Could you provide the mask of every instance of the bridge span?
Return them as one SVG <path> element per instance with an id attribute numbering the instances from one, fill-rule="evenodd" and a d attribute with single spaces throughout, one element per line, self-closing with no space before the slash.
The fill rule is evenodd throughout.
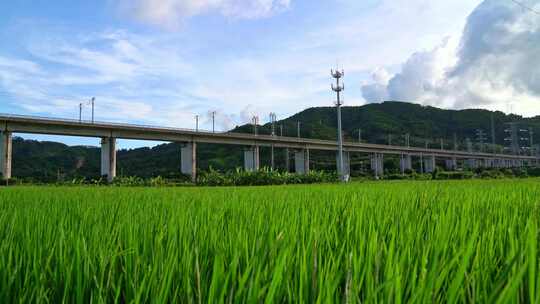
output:
<path id="1" fill-rule="evenodd" d="M 181 151 L 182 164 L 181 173 L 190 174 L 195 181 L 197 172 L 197 143 L 229 144 L 245 147 L 244 156 L 244 166 L 246 170 L 257 170 L 259 166 L 259 147 L 290 148 L 294 154 L 296 173 L 306 173 L 309 169 L 309 150 L 338 151 L 338 146 L 336 141 L 291 137 L 225 132 L 211 132 L 186 129 L 114 123 L 84 121 L 4 114 L 0 114 L 0 168 L 3 179 L 10 179 L 12 170 L 12 133 L 58 135 L 101 138 L 101 175 L 112 181 L 116 175 L 116 139 L 127 139 L 162 141 L 183 143 Z M 459 160 L 469 167 L 483 166 L 488 167 L 516 167 L 538 165 L 538 158 L 533 156 L 483 153 L 452 150 L 383 145 L 353 142 L 344 142 L 344 173 L 348 176 L 350 169 L 350 153 L 371 153 L 371 167 L 377 177 L 384 172 L 383 163 L 384 155 L 399 155 L 401 171 L 412 170 L 412 157 L 420 157 L 423 172 L 432 172 L 435 168 L 435 159 L 444 159 L 447 169 L 457 169 Z"/>

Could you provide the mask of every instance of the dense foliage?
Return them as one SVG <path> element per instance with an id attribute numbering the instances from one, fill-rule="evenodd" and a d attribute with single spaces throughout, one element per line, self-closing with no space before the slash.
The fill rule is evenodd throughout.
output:
<path id="1" fill-rule="evenodd" d="M 110 186 L 133 187 L 164 187 L 187 186 L 255 186 L 272 185 L 338 183 L 339 178 L 335 171 L 320 171 L 312 170 L 307 174 L 299 174 L 265 168 L 252 172 L 239 169 L 233 171 L 221 172 L 210 168 L 210 170 L 201 172 L 198 177 L 196 183 L 193 183 L 189 175 L 178 174 L 174 176 L 163 177 L 161 176 L 144 178 L 136 176 L 120 176 L 114 179 L 112 183 L 108 183 L 107 178 L 91 178 L 81 177 L 60 181 L 42 181 L 31 178 L 14 178 L 7 181 L 0 181 L 0 185 L 9 185 L 13 186 L 22 185 L 46 185 L 69 186 Z M 404 173 L 395 173 L 389 172 L 377 178 L 383 180 L 452 180 L 475 179 L 502 179 L 536 177 L 540 177 L 540 168 L 527 167 L 529 168 L 499 169 L 490 169 L 480 168 L 473 170 L 444 171 L 438 168 L 433 173 L 418 173 L 412 170 L 408 170 Z M 350 179 L 354 181 L 366 181 L 376 179 L 370 172 L 365 174 L 355 175 Z"/>
<path id="2" fill-rule="evenodd" d="M 246 186 L 269 185 L 302 184 L 329 183 L 338 182 L 338 175 L 334 173 L 328 173 L 320 171 L 311 171 L 306 174 L 298 174 L 286 172 L 275 171 L 267 169 L 251 172 L 240 170 L 232 172 L 228 172 L 224 174 L 214 170 L 211 170 L 202 174 L 198 179 L 198 184 L 208 186 Z"/>
<path id="3" fill-rule="evenodd" d="M 302 302 L 454 303 L 458 302 L 505 303 L 513 302 L 536 303 L 540 302 L 539 249 L 540 184 L 538 180 L 497 181 L 419 182 L 369 183 L 342 185 L 254 187 L 250 188 L 105 188 L 25 187 L 3 188 L 0 195 L 0 302 L 106 303 L 151 302 L 167 303 Z"/>

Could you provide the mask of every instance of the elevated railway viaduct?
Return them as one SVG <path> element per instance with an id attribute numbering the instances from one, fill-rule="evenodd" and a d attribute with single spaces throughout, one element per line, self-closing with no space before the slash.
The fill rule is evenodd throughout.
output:
<path id="1" fill-rule="evenodd" d="M 12 133 L 58 135 L 101 138 L 101 175 L 112 181 L 116 175 L 116 139 L 150 140 L 183 143 L 181 151 L 181 171 L 195 179 L 197 174 L 197 143 L 207 143 L 244 146 L 244 169 L 256 171 L 259 167 L 259 147 L 287 148 L 293 150 L 295 163 L 294 168 L 297 173 L 305 173 L 309 171 L 309 150 L 338 151 L 338 146 L 335 141 L 290 137 L 225 132 L 217 133 L 184 129 L 112 123 L 83 121 L 2 114 L 0 118 L 0 168 L 3 179 L 10 179 L 12 175 Z M 458 169 L 458 159 L 470 167 L 480 166 L 505 168 L 538 165 L 538 158 L 533 156 L 482 153 L 451 150 L 383 145 L 353 142 L 345 142 L 343 146 L 344 150 L 344 175 L 350 174 L 350 153 L 370 153 L 371 167 L 376 176 L 382 175 L 384 170 L 384 155 L 399 155 L 401 171 L 412 170 L 412 157 L 420 157 L 424 172 L 432 172 L 435 168 L 435 159 L 443 159 L 448 170 Z"/>

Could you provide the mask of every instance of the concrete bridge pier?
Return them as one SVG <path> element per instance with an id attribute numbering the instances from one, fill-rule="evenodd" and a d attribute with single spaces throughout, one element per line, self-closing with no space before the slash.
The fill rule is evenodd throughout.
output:
<path id="1" fill-rule="evenodd" d="M 186 143 L 181 146 L 181 173 L 191 176 L 192 182 L 196 182 L 197 176 L 197 166 L 196 147 L 197 145 L 195 141 L 190 143 Z"/>
<path id="2" fill-rule="evenodd" d="M 116 138 L 110 137 L 102 138 L 101 143 L 101 176 L 106 178 L 109 183 L 113 181 L 116 176 L 116 165 L 117 161 L 116 148 Z"/>
<path id="3" fill-rule="evenodd" d="M 376 153 L 371 155 L 371 168 L 374 174 L 377 179 L 383 176 L 384 174 L 384 158 L 383 154 Z"/>
<path id="4" fill-rule="evenodd" d="M 445 164 L 446 170 L 451 171 L 457 170 L 457 160 L 456 158 L 452 158 L 445 161 Z"/>
<path id="5" fill-rule="evenodd" d="M 435 156 L 431 155 L 433 156 L 424 156 L 423 162 L 424 160 L 424 166 L 423 166 L 425 174 L 426 173 L 433 173 L 436 167 L 435 160 Z"/>
<path id="6" fill-rule="evenodd" d="M 412 170 L 412 164 L 411 155 L 407 154 L 401 154 L 400 163 L 400 165 L 401 173 L 404 174 L 406 170 Z"/>
<path id="7" fill-rule="evenodd" d="M 288 172 L 290 171 L 290 157 L 289 148 L 285 148 L 284 150 L 285 162 L 285 171 Z"/>
<path id="8" fill-rule="evenodd" d="M 305 174 L 309 173 L 310 167 L 309 163 L 310 159 L 309 149 L 302 149 L 304 150 L 299 150 L 294 152 L 295 166 L 295 172 L 299 174 Z"/>
<path id="9" fill-rule="evenodd" d="M 345 181 L 348 181 L 350 177 L 350 153 L 347 151 L 343 151 L 343 175 L 345 179 Z M 339 169 L 339 151 L 336 155 L 336 166 L 338 174 L 342 175 Z"/>
<path id="10" fill-rule="evenodd" d="M 12 132 L 6 132 L 2 131 L 0 134 L 0 172 L 3 180 L 7 180 L 11 179 L 12 175 Z"/>
<path id="11" fill-rule="evenodd" d="M 259 146 L 254 146 L 244 150 L 244 169 L 249 172 L 258 171 L 260 167 L 259 148 Z"/>
<path id="12" fill-rule="evenodd" d="M 476 159 L 468 159 L 465 161 L 466 163 L 467 168 L 471 169 L 475 169 L 478 168 L 478 163 Z"/>

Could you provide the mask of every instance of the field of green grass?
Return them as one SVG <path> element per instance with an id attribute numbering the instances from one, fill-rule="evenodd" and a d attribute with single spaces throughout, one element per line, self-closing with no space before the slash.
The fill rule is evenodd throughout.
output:
<path id="1" fill-rule="evenodd" d="M 411 303 L 454 302 L 506 303 L 511 302 L 540 303 L 539 223 L 540 217 L 540 179 L 487 181 L 353 183 L 348 185 L 326 185 L 229 188 L 12 187 L 0 189 L 0 302 L 141 303 L 300 302 L 346 302 Z"/>

